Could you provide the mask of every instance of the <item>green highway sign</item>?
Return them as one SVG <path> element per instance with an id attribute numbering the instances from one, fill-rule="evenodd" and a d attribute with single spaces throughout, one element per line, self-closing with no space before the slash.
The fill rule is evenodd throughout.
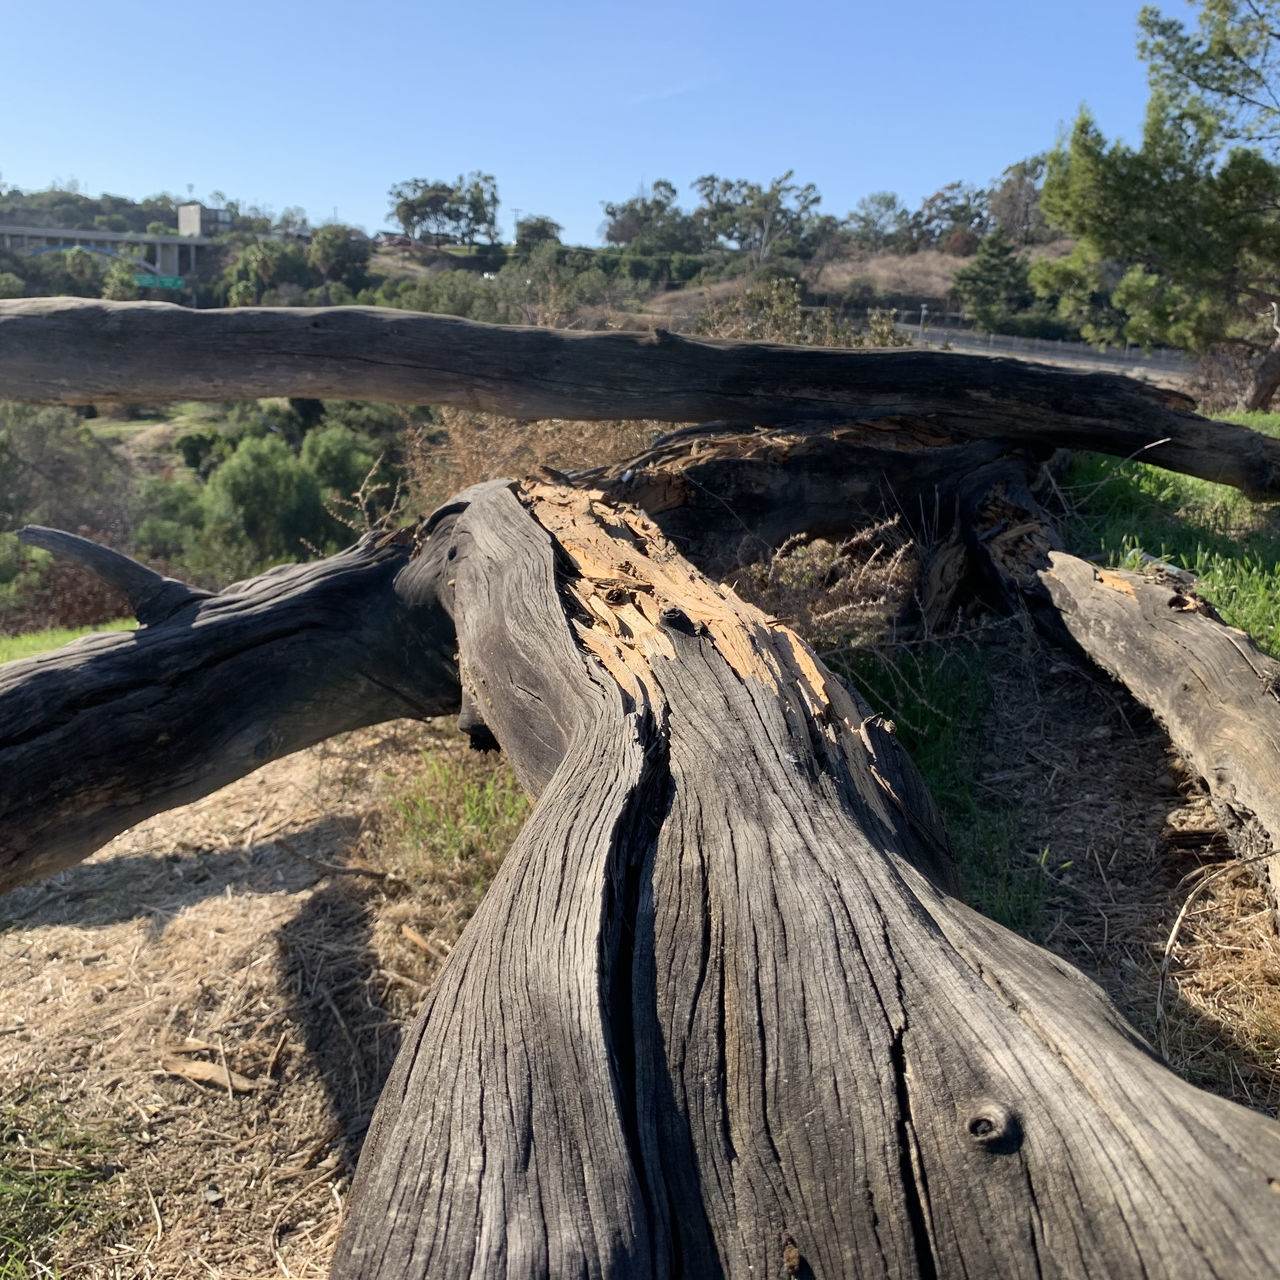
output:
<path id="1" fill-rule="evenodd" d="M 182 290 L 185 286 L 184 278 L 180 276 L 169 276 L 143 273 L 136 275 L 135 280 L 138 287 L 174 290 Z"/>

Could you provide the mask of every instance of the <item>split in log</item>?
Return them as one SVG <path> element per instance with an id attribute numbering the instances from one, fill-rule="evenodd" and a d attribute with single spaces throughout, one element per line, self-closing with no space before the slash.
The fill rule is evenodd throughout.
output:
<path id="1" fill-rule="evenodd" d="M 1143 456 L 1267 496 L 1277 493 L 1276 446 L 1249 432 L 1203 421 L 1136 383 L 922 353 L 827 353 L 619 335 L 555 335 L 367 311 L 232 313 L 215 318 L 149 305 L 16 303 L 0 307 L 0 394 L 66 401 L 201 395 L 343 394 L 475 404 L 515 413 L 750 419 L 766 431 L 711 425 L 673 435 L 640 460 L 567 486 L 479 485 L 404 533 L 369 537 L 340 557 L 271 573 L 204 599 L 114 558 L 99 561 L 149 621 L 140 633 L 102 637 L 0 670 L 0 887 L 65 867 L 111 833 L 320 737 L 391 716 L 458 710 L 474 740 L 499 743 L 538 804 L 406 1039 L 365 1144 L 334 1269 L 338 1277 L 747 1275 L 1249 1277 L 1280 1271 L 1280 1125 L 1179 1082 L 1079 972 L 957 903 L 946 837 L 918 776 L 883 723 L 855 701 L 796 636 L 696 570 L 738 564 L 793 532 L 848 524 L 887 497 L 948 533 L 946 545 L 995 591 L 1053 603 L 1052 536 L 1029 490 L 1037 465 L 1057 443 L 1129 453 L 1170 436 Z M 116 348 L 154 331 L 148 383 Z M 44 542 L 91 560 L 79 544 L 43 534 Z M 372 381 L 343 380 L 363 363 Z"/>
<path id="2" fill-rule="evenodd" d="M 495 483 L 469 492 L 417 529 L 416 549 L 371 544 L 303 570 L 279 571 L 190 607 L 142 632 L 22 663 L 0 706 L 0 733 L 9 751 L 40 743 L 39 703 L 64 732 L 145 691 L 131 718 L 160 727 L 170 698 L 184 699 L 205 740 L 241 749 L 307 709 L 355 724 L 359 698 L 330 699 L 332 630 L 299 620 L 333 612 L 368 635 L 422 609 L 428 624 L 404 633 L 392 671 L 413 672 L 419 708 L 461 705 L 499 741 L 539 803 L 406 1039 L 365 1145 L 333 1273 L 340 1277 L 761 1275 L 781 1272 L 786 1258 L 815 1275 L 1256 1276 L 1280 1268 L 1280 1126 L 1181 1082 L 1161 1065 L 1094 986 L 1058 959 L 976 915 L 947 894 L 947 843 L 915 772 L 881 722 L 866 714 L 795 635 L 695 572 L 644 514 L 585 491 Z M 295 671 L 289 696 L 255 709 L 252 735 L 238 729 L 236 687 L 198 677 L 224 612 L 242 615 L 239 651 L 270 657 L 273 636 Z M 174 748 L 135 736 L 134 791 Z M 441 607 L 455 626 L 461 681 L 439 657 L 454 650 Z M 151 654 L 164 654 L 171 683 L 160 697 Z M 24 741 L 11 737 L 13 707 L 28 707 Z M 7 777 L 29 777 L 20 755 L 6 759 Z M 300 604 L 316 590 L 336 608 Z"/>

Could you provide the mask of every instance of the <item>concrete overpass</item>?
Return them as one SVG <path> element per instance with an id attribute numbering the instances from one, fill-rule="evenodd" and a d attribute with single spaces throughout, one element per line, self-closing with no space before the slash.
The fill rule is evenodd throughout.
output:
<path id="1" fill-rule="evenodd" d="M 210 237 L 195 235 L 156 235 L 117 232 L 94 229 L 73 229 L 0 224 L 0 248 L 24 256 L 79 247 L 109 257 L 132 256 L 128 250 L 139 250 L 139 268 L 162 276 L 183 276 L 194 272 L 199 251 L 214 243 Z"/>

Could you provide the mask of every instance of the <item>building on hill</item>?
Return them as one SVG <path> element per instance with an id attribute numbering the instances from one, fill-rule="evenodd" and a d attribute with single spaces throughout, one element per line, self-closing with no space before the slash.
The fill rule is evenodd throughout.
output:
<path id="1" fill-rule="evenodd" d="M 212 238 L 218 235 L 230 232 L 232 227 L 232 212 L 225 208 L 209 208 L 198 202 L 193 202 L 177 206 L 178 226 L 178 235 L 182 237 Z"/>

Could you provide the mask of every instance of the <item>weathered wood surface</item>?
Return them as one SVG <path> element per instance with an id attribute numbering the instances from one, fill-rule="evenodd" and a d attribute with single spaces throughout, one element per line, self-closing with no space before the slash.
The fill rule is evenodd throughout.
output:
<path id="1" fill-rule="evenodd" d="M 111 837 L 156 812 L 196 799 L 274 759 L 346 730 L 402 716 L 444 714 L 458 703 L 452 626 L 430 593 L 418 592 L 411 606 L 395 593 L 395 577 L 408 563 L 407 537 L 367 538 L 347 552 L 313 564 L 278 569 L 214 595 L 193 591 L 119 555 L 67 534 L 35 529 L 24 540 L 82 560 L 126 591 L 146 625 L 137 631 L 96 634 L 41 656 L 0 665 L 0 893 L 87 857 Z"/>
<path id="2" fill-rule="evenodd" d="M 1015 397 L 995 363 L 970 378 L 960 357 L 905 353 L 825 353 L 617 335 L 577 337 L 362 311 L 230 313 L 205 330 L 163 305 L 21 304 L 0 308 L 0 396 L 30 358 L 52 399 L 108 399 L 119 345 L 146 336 L 169 393 L 131 381 L 117 399 L 169 398 L 180 361 L 219 351 L 228 379 L 204 381 L 208 395 L 327 394 L 324 380 L 366 366 L 386 398 L 449 400 L 420 390 L 431 377 L 459 402 L 529 413 L 492 398 L 531 378 L 530 403 L 575 416 L 730 417 L 781 424 L 761 433 L 716 426 L 677 434 L 631 465 L 589 478 L 608 492 L 495 484 L 469 491 L 411 532 L 201 598 L 112 560 L 104 561 L 150 625 L 0 670 L 0 886 L 49 873 L 132 821 L 205 792 L 278 753 L 376 719 L 457 709 L 478 739 L 496 738 L 539 803 L 407 1038 L 367 1139 L 333 1273 L 342 1278 L 469 1276 L 873 1276 L 1252 1277 L 1280 1272 L 1280 1126 L 1178 1081 L 1078 972 L 957 903 L 946 840 L 920 780 L 883 725 L 852 699 L 795 636 L 697 573 L 658 529 L 713 569 L 807 527 L 870 507 L 903 483 L 923 519 L 950 503 L 976 564 L 980 547 L 999 590 L 1037 578 L 1026 552 L 1047 553 L 1024 488 L 1051 443 L 1130 452 L 1177 425 L 1177 444 L 1143 456 L 1269 495 L 1277 486 L 1272 446 L 1201 421 L 1133 385 L 1034 369 Z M 293 361 L 285 382 L 255 391 L 241 378 Z M 916 376 L 913 409 L 890 383 Z M 1213 439 L 1228 445 L 1229 462 L 1199 455 Z M 348 380 L 333 395 L 368 394 Z"/>
<path id="3" fill-rule="evenodd" d="M 478 492 L 453 529 L 452 600 L 464 678 L 477 709 L 541 800 L 407 1038 L 367 1139 L 333 1273 L 338 1277 L 783 1275 L 785 1257 L 812 1276 L 1247 1277 L 1280 1268 L 1280 1126 L 1185 1085 L 1160 1065 L 1095 987 L 1057 959 L 973 914 L 935 886 L 947 864 L 935 823 L 891 737 L 854 702 L 793 635 L 693 573 L 646 518 L 580 493 L 495 487 Z"/>
<path id="4" fill-rule="evenodd" d="M 1187 1086 L 1162 1067 L 1096 988 L 1062 962 L 977 916 L 948 895 L 952 864 L 934 809 L 892 736 L 845 692 L 795 636 L 694 571 L 643 513 L 580 490 L 497 484 L 471 490 L 414 531 L 413 546 L 374 544 L 183 606 L 139 633 L 63 651 L 62 662 L 23 663 L 0 703 L 25 707 L 25 741 L 38 745 L 63 724 L 117 725 L 122 744 L 152 763 L 197 752 L 156 738 L 180 705 L 184 731 L 247 768 L 251 744 L 298 723 L 466 706 L 469 722 L 494 734 L 539 803 L 407 1038 L 366 1142 L 333 1272 L 338 1277 L 778 1275 L 871 1276 L 1255 1277 L 1280 1269 L 1280 1125 Z M 204 661 L 234 650 L 269 660 L 273 644 L 294 645 L 290 696 L 272 696 L 282 665 L 257 684 L 203 677 Z M 218 782 L 208 773 L 182 788 L 140 777 L 135 761 L 124 785 L 129 804 L 156 785 L 149 812 Z M 351 626 L 361 639 L 341 652 L 367 686 L 329 703 L 333 669 L 320 660 Z M 7 757 L 5 792 L 27 786 L 23 759 Z M 259 696 L 247 735 L 226 707 Z M 75 738 L 62 739 L 62 770 L 75 774 Z M 148 650 L 165 655 L 163 694 Z M 57 823 L 75 824 L 74 806 L 62 802 Z M 90 770 L 104 795 L 121 783 Z M 405 685 L 374 693 L 389 671 Z"/>
<path id="5" fill-rule="evenodd" d="M 845 538 L 850 531 L 898 513 L 922 544 L 937 542 L 998 483 L 1021 486 L 1040 471 L 1045 455 L 1037 449 L 997 440 L 956 441 L 940 431 L 899 419 L 879 422 L 818 423 L 749 430 L 720 422 L 674 432 L 641 454 L 620 464 L 572 475 L 575 485 L 599 488 L 616 500 L 637 505 L 650 515 L 687 558 L 712 577 L 725 577 L 742 566 L 766 559 L 792 536 Z"/>
<path id="6" fill-rule="evenodd" d="M 1255 857 L 1271 853 L 1265 864 L 1273 905 L 1280 897 L 1280 663 L 1261 652 L 1247 635 L 1224 624 L 1187 584 L 1161 576 L 1100 568 L 1060 552 L 1052 552 L 1037 576 L 1070 635 L 1091 659 L 1123 684 L 1163 725 L 1175 747 L 1205 782 L 1216 807 L 1228 810 L 1227 828 L 1240 836 L 1242 854 Z"/>
<path id="7" fill-rule="evenodd" d="M 376 308 L 248 308 L 196 311 L 164 303 L 119 303 L 61 298 L 0 301 L 0 399 L 67 404 L 235 398 L 290 395 L 458 405 L 522 418 L 651 419 L 678 423 L 728 419 L 744 424 L 901 418 L 960 439 L 1004 439 L 1042 448 L 1072 447 L 1130 456 L 1236 487 L 1254 498 L 1280 498 L 1280 441 L 1193 414 L 1188 398 L 1114 374 L 1079 373 L 1011 360 L 912 349 L 848 351 L 697 339 L 665 333 L 584 333 L 480 324 L 456 318 Z"/>

